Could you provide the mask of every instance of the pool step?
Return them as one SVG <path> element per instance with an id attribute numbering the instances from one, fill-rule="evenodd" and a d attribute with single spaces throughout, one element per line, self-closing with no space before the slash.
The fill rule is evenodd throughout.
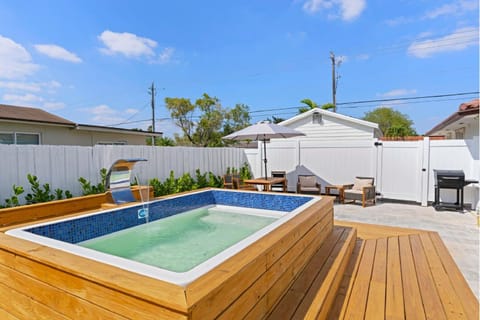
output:
<path id="1" fill-rule="evenodd" d="M 313 319 L 326 319 L 328 313 L 332 306 L 338 291 L 354 248 L 356 243 L 356 229 L 348 227 L 342 227 L 336 226 L 331 234 L 324 243 L 314 255 L 303 271 L 279 301 L 267 319 L 302 319 L 306 318 Z"/>

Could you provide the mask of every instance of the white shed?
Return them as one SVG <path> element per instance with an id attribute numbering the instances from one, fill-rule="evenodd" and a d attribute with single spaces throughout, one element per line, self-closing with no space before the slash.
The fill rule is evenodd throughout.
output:
<path id="1" fill-rule="evenodd" d="M 287 139 L 272 139 L 267 145 L 268 171 L 266 175 L 270 175 L 272 170 L 287 171 L 288 187 L 289 191 L 296 191 L 297 175 L 308 174 L 314 174 L 322 185 L 322 191 L 327 184 L 352 182 L 355 176 L 375 176 L 376 166 L 376 149 L 374 145 L 376 139 L 382 136 L 378 124 L 362 120 L 325 110 L 317 108 L 303 113 L 284 121 L 279 124 L 301 132 L 306 135 Z M 263 150 L 259 147 L 256 152 L 248 151 L 249 160 L 255 176 L 264 176 L 262 161 L 263 157 Z"/>
<path id="2" fill-rule="evenodd" d="M 316 108 L 293 117 L 280 123 L 280 125 L 286 126 L 299 131 L 303 132 L 306 136 L 300 139 L 323 139 L 331 141 L 334 140 L 360 140 L 376 138 L 380 138 L 382 134 L 378 124 L 336 113 L 318 108 Z"/>

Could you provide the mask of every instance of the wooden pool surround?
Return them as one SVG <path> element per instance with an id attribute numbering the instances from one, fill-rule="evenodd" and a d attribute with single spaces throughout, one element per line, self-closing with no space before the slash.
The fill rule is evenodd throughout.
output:
<path id="1" fill-rule="evenodd" d="M 86 319 L 226 319 L 250 317 L 269 314 L 313 256 L 333 231 L 333 197 L 324 197 L 284 224 L 185 287 L 154 279 L 108 265 L 4 234 L 10 227 L 2 229 L 0 235 L 0 319 L 31 319 L 34 314 L 36 318 L 55 319 L 81 318 Z M 23 215 L 16 221 L 12 210 L 7 212 L 8 219 L 4 218 L 0 209 L 0 223 L 11 226 L 42 218 L 35 213 L 22 209 Z M 82 210 L 81 202 L 75 205 L 76 211 L 94 210 L 100 208 L 99 199 L 88 196 Z M 72 208 L 67 204 L 62 205 L 67 208 Z"/>

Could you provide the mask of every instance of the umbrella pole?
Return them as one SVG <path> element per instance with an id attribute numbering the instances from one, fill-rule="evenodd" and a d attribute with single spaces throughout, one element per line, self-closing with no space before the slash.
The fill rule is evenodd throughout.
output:
<path id="1" fill-rule="evenodd" d="M 268 176 L 267 173 L 267 164 L 266 147 L 266 139 L 263 140 L 264 146 L 264 163 L 265 175 L 265 179 L 266 181 Z"/>

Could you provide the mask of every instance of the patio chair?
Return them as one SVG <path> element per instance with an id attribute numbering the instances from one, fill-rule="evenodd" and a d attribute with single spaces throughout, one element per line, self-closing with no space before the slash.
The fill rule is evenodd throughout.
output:
<path id="1" fill-rule="evenodd" d="M 246 184 L 244 183 L 242 178 L 238 174 L 234 174 L 233 177 L 233 183 L 234 189 L 244 190 L 257 191 L 258 191 L 256 187 L 253 185 Z"/>
<path id="2" fill-rule="evenodd" d="M 286 192 L 287 180 L 286 180 L 282 183 L 272 184 L 271 187 L 271 191 L 275 191 Z M 273 178 L 277 178 L 281 177 L 282 178 L 286 178 L 286 171 L 271 171 L 271 175 Z"/>
<path id="3" fill-rule="evenodd" d="M 300 175 L 298 176 L 297 187 L 297 193 L 299 193 L 320 194 L 321 190 L 321 185 L 318 183 L 315 175 Z"/>
<path id="4" fill-rule="evenodd" d="M 362 202 L 362 206 L 365 207 L 368 201 L 372 201 L 374 205 L 376 202 L 376 194 L 374 182 L 374 177 L 355 177 L 355 184 L 345 185 L 344 188 L 344 200 L 353 200 L 354 203 L 357 200 Z"/>
<path id="5" fill-rule="evenodd" d="M 223 184 L 223 188 L 230 189 L 234 189 L 233 175 L 229 174 L 225 174 L 224 176 L 223 174 L 222 180 Z"/>

